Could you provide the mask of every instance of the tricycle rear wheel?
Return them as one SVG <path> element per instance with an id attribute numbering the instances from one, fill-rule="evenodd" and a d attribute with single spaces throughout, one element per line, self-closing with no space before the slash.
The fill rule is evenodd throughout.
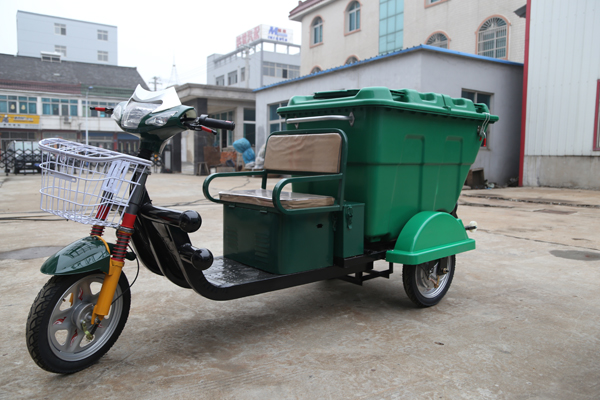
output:
<path id="1" fill-rule="evenodd" d="M 410 300 L 418 307 L 429 307 L 438 304 L 446 294 L 452 282 L 455 266 L 455 256 L 453 255 L 444 258 L 417 265 L 404 265 L 402 274 L 403 278 L 403 283 L 405 291 Z"/>
<path id="2" fill-rule="evenodd" d="M 97 271 L 91 273 L 52 277 L 40 291 L 31 308 L 27 322 L 26 342 L 29 353 L 38 366 L 47 371 L 55 373 L 66 374 L 77 372 L 90 366 L 105 354 L 116 341 L 124 327 L 129 313 L 131 298 L 128 281 L 123 273 L 121 275 L 109 313 L 101 322 L 92 340 L 88 340 L 82 328 L 81 320 L 85 321 L 87 330 L 91 325 L 91 314 L 96 303 L 105 274 Z"/>

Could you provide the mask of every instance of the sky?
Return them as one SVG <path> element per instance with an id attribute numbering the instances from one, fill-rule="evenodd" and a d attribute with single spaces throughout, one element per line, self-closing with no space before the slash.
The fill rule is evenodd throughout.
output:
<path id="1" fill-rule="evenodd" d="M 206 58 L 215 53 L 225 54 L 236 49 L 236 36 L 258 25 L 265 24 L 293 30 L 293 43 L 300 44 L 301 34 L 301 24 L 288 19 L 289 11 L 298 6 L 298 0 L 186 0 L 173 2 L 152 0 L 140 1 L 127 0 L 104 2 L 61 0 L 0 0 L 0 53 L 17 55 L 17 43 L 16 15 L 17 10 L 116 26 L 118 30 L 118 66 L 136 67 L 143 79 L 148 83 L 155 76 L 160 77 L 164 87 L 173 79 L 172 70 L 175 63 L 179 83 L 206 83 Z"/>

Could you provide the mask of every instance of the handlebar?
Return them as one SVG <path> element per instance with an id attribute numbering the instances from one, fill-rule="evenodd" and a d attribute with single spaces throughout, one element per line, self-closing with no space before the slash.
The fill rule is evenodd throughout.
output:
<path id="1" fill-rule="evenodd" d="M 235 126 L 235 123 L 231 121 L 227 121 L 208 118 L 208 115 L 202 115 L 196 119 L 196 122 L 205 126 L 212 128 L 222 129 L 229 130 L 234 130 Z"/>
<path id="2" fill-rule="evenodd" d="M 112 115 L 114 108 L 102 107 L 89 107 L 91 111 L 92 110 L 104 112 L 108 115 Z"/>

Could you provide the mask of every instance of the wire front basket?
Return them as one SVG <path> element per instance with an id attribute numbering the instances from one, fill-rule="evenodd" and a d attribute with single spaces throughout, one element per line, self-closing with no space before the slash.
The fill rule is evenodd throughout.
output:
<path id="1" fill-rule="evenodd" d="M 61 139 L 45 139 L 39 142 L 42 150 L 42 161 L 40 165 L 42 172 L 41 209 L 52 214 L 81 223 L 113 227 L 118 227 L 130 200 L 130 195 L 139 184 L 142 176 L 151 165 L 150 161 L 104 149 Z"/>

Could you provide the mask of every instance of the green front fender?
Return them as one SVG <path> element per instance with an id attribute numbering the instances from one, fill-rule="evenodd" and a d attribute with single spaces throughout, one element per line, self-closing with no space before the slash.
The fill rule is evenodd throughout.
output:
<path id="1" fill-rule="evenodd" d="M 93 236 L 89 236 L 75 241 L 48 258 L 41 267 L 41 273 L 49 275 L 68 275 L 81 273 L 98 270 L 109 274 L 110 262 L 110 254 L 103 241 Z"/>
<path id="2" fill-rule="evenodd" d="M 475 249 L 475 241 L 468 237 L 461 220 L 455 218 L 448 213 L 428 211 L 424 211 L 417 214 L 409 220 L 400 233 L 394 249 L 386 253 L 386 261 L 410 265 L 416 265 L 463 252 Z"/>

